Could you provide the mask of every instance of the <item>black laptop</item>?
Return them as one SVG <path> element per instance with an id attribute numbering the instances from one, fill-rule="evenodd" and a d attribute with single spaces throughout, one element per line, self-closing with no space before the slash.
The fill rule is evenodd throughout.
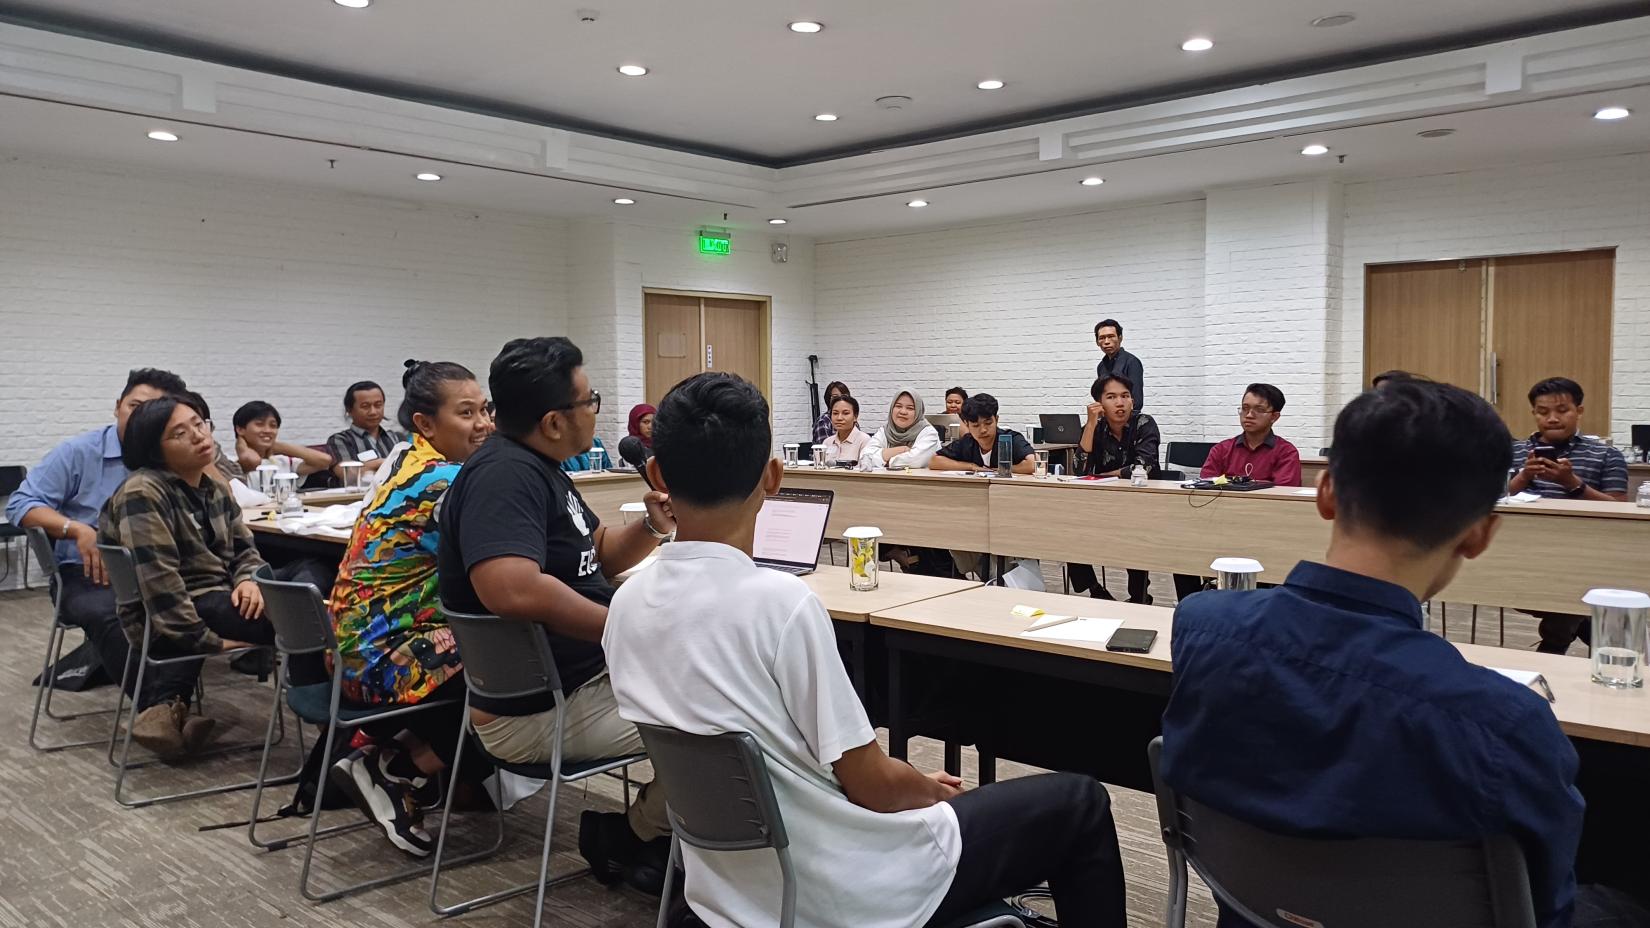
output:
<path id="1" fill-rule="evenodd" d="M 757 565 L 798 575 L 812 574 L 816 567 L 834 495 L 831 490 L 782 489 L 777 494 L 767 497 L 758 515 L 753 550 L 753 560 Z"/>
<path id="2" fill-rule="evenodd" d="M 1040 414 L 1039 419 L 1043 430 L 1042 441 L 1047 444 L 1079 444 L 1082 431 L 1081 417 L 1076 414 Z"/>

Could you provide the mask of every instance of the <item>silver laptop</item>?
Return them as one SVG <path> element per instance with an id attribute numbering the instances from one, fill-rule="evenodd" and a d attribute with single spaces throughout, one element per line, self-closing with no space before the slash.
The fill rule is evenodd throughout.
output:
<path id="1" fill-rule="evenodd" d="M 757 517 L 752 559 L 757 565 L 797 575 L 811 574 L 816 568 L 834 495 L 830 490 L 781 489 L 777 494 L 767 497 Z"/>
<path id="2" fill-rule="evenodd" d="M 1048 444 L 1079 444 L 1082 432 L 1081 417 L 1076 414 L 1040 414 L 1039 418 L 1042 429 L 1042 442 Z"/>

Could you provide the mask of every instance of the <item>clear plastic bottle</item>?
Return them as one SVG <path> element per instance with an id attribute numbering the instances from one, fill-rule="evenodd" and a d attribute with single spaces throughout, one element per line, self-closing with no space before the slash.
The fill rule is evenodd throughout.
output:
<path id="1" fill-rule="evenodd" d="M 1636 505 L 1640 508 L 1645 508 L 1650 509 L 1650 479 L 1639 485 L 1636 496 Z"/>

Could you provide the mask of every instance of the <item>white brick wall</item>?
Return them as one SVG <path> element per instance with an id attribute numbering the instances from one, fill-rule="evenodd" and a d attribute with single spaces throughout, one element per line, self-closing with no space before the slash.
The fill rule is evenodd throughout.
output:
<path id="1" fill-rule="evenodd" d="M 392 408 L 399 402 L 402 362 L 410 357 L 461 361 L 484 378 L 488 363 L 505 339 L 565 329 L 563 223 L 529 217 L 476 213 L 222 178 L 138 172 L 111 165 L 0 161 L 0 447 L 0 462 L 33 464 L 61 438 L 107 422 L 129 367 L 158 366 L 177 371 L 211 403 L 221 441 L 232 441 L 231 415 L 241 403 L 258 398 L 274 403 L 284 415 L 283 437 L 315 444 L 343 426 L 342 390 L 356 378 L 382 382 Z"/>
<path id="2" fill-rule="evenodd" d="M 1344 315 L 1331 365 L 1338 391 L 1334 406 L 1355 394 L 1362 380 L 1364 264 L 1617 246 L 1614 303 L 1611 432 L 1625 440 L 1629 424 L 1650 422 L 1650 154 L 1635 154 L 1348 184 L 1345 191 Z"/>
<path id="3" fill-rule="evenodd" d="M 881 424 L 893 392 L 906 387 L 921 391 L 931 411 L 943 411 L 943 391 L 953 385 L 997 396 L 1008 425 L 1017 429 L 1043 412 L 1080 412 L 1086 407 L 1099 353 L 1091 330 L 1100 319 L 1113 316 L 1124 325 L 1124 345 L 1143 360 L 1148 410 L 1157 418 L 1168 440 L 1202 437 L 1192 418 L 1203 391 L 1202 307 L 1204 298 L 1204 203 L 1195 200 L 1050 218 L 1001 222 L 940 231 L 821 243 L 816 247 L 815 314 L 821 383 L 843 379 L 860 399 L 866 424 Z"/>
<path id="4" fill-rule="evenodd" d="M 1237 412 L 1245 384 L 1266 381 L 1280 388 L 1288 400 L 1277 431 L 1311 455 L 1324 444 L 1326 415 L 1331 422 L 1335 411 L 1324 408 L 1325 367 L 1330 319 L 1339 314 L 1339 244 L 1342 200 L 1339 185 L 1326 180 L 1211 190 L 1206 204 L 1204 307 L 1204 385 L 1200 418 L 1207 441 L 1237 434 Z"/>

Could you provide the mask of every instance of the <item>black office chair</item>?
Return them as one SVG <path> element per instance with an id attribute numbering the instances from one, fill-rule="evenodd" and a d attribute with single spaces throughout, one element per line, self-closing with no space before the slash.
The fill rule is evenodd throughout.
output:
<path id="1" fill-rule="evenodd" d="M 1179 466 L 1192 473 L 1200 473 L 1202 468 L 1215 443 L 1201 442 L 1169 442 L 1166 451 L 1165 466 Z"/>
<path id="2" fill-rule="evenodd" d="M 1170 896 L 1166 923 L 1169 928 L 1184 928 L 1186 913 L 1189 863 L 1220 903 L 1251 924 L 1273 928 L 1319 925 L 1347 928 L 1535 928 L 1536 923 L 1524 857 L 1516 841 L 1507 836 L 1463 841 L 1304 838 L 1274 834 L 1213 810 L 1165 785 L 1159 773 L 1163 737 L 1152 740 L 1148 749 L 1162 833 L 1170 864 Z"/>
<path id="3" fill-rule="evenodd" d="M 671 727 L 637 724 L 656 773 L 667 790 L 672 831 L 671 861 L 660 903 L 657 928 L 665 928 L 676 868 L 681 866 L 681 845 L 718 852 L 774 849 L 781 869 L 779 928 L 793 928 L 795 917 L 796 878 L 789 853 L 789 841 L 764 757 L 754 738 L 746 732 L 731 732 L 715 735 L 693 735 Z M 1024 928 L 1024 923 L 1008 904 L 1000 902 L 975 911 L 951 924 L 950 928 Z"/>

